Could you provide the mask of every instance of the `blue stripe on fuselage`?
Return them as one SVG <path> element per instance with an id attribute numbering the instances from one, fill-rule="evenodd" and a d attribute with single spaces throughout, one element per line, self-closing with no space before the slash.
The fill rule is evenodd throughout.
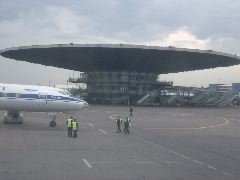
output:
<path id="1" fill-rule="evenodd" d="M 73 97 L 56 96 L 52 95 L 47 95 L 47 98 L 46 95 L 39 96 L 41 95 L 37 94 L 27 94 L 11 93 L 1 93 L 0 91 L 0 97 L 5 97 L 9 99 L 19 99 L 32 100 L 36 100 L 41 99 L 46 100 L 46 99 L 50 101 L 54 101 L 61 100 L 65 102 L 79 102 L 82 100 L 79 100 Z"/>

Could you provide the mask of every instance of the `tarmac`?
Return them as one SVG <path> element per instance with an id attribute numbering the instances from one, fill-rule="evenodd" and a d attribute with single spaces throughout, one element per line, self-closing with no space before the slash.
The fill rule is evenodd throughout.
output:
<path id="1" fill-rule="evenodd" d="M 133 121 L 129 136 L 123 133 L 117 133 L 116 122 L 109 119 L 110 115 L 121 115 L 123 119 L 129 115 L 129 107 L 125 106 L 91 106 L 87 109 L 79 112 L 73 116 L 79 121 L 79 127 L 78 136 L 76 139 L 67 137 L 66 120 L 71 114 L 61 114 L 57 115 L 57 128 L 52 128 L 48 125 L 50 120 L 45 113 L 32 113 L 28 112 L 24 113 L 24 124 L 14 124 L 16 125 L 0 123 L 0 180 L 29 180 L 33 179 L 38 180 L 46 179 L 57 180 L 74 180 L 78 179 L 89 180 L 183 180 L 235 180 L 240 179 L 240 109 L 204 108 L 174 108 L 152 107 L 133 107 Z M 0 114 L 3 118 L 3 113 L 1 110 Z"/>

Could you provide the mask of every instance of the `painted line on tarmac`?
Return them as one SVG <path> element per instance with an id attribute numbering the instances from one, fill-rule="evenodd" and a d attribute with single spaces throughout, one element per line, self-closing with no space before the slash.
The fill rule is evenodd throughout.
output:
<path id="1" fill-rule="evenodd" d="M 165 130 L 163 129 L 168 130 L 198 130 L 210 128 L 214 128 L 222 126 L 228 125 L 230 121 L 228 119 L 224 118 L 224 123 L 215 125 L 208 126 L 204 126 L 197 128 L 183 128 L 185 127 L 181 128 L 144 128 L 142 129 L 151 130 L 162 130 L 160 129 Z"/>
<path id="2" fill-rule="evenodd" d="M 222 119 L 224 119 L 224 123 L 216 125 L 214 126 L 217 127 L 227 125 L 231 122 L 227 119 L 225 118 Z"/>
<path id="3" fill-rule="evenodd" d="M 193 160 L 194 162 L 198 164 L 203 165 L 205 163 L 195 160 Z"/>
<path id="4" fill-rule="evenodd" d="M 89 123 L 89 126 L 94 127 L 95 127 L 93 124 Z"/>
<path id="5" fill-rule="evenodd" d="M 107 134 L 107 132 L 102 129 L 97 129 L 104 134 Z"/>
<path id="6" fill-rule="evenodd" d="M 204 163 L 196 160 L 192 158 L 181 153 L 179 153 L 171 149 L 158 144 L 154 143 L 150 141 L 146 140 L 143 138 L 136 136 L 135 137 L 135 138 L 143 141 L 149 144 L 151 144 L 159 148 L 167 151 L 180 157 L 186 159 L 190 160 L 198 164 L 203 165 L 205 164 L 208 168 L 213 170 L 217 170 L 217 168 Z M 222 171 L 225 175 L 232 176 L 234 177 L 234 175 L 225 171 Z"/>
<path id="7" fill-rule="evenodd" d="M 151 130 L 188 130 L 199 129 L 201 128 L 144 128 L 142 129 Z"/>
<path id="8" fill-rule="evenodd" d="M 223 173 L 226 175 L 233 177 L 234 177 L 234 175 L 228 172 L 224 171 Z"/>
<path id="9" fill-rule="evenodd" d="M 217 168 L 209 165 L 207 167 L 214 170 L 217 170 Z"/>
<path id="10" fill-rule="evenodd" d="M 82 159 L 85 164 L 90 168 L 92 168 L 92 166 L 87 160 L 83 158 L 84 159 Z"/>
<path id="11" fill-rule="evenodd" d="M 143 141 L 158 147 L 159 148 L 160 148 L 172 153 L 185 159 L 192 159 L 192 158 L 183 154 L 177 152 L 173 150 L 158 144 L 154 143 L 150 141 L 146 140 L 143 138 L 136 136 L 134 137 L 136 138 Z"/>

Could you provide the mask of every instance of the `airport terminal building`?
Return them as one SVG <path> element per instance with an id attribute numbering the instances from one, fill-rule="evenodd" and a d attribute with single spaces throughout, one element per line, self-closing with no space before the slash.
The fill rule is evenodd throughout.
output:
<path id="1" fill-rule="evenodd" d="M 70 44 L 42 45 L 27 46 L 5 49 L 0 52 L 1 55 L 7 58 L 50 66 L 79 71 L 79 78 L 70 78 L 69 81 L 73 83 L 86 83 L 87 87 L 87 101 L 91 103 L 114 104 L 136 104 L 148 98 L 156 97 L 155 91 L 161 92 L 162 90 L 171 89 L 173 82 L 163 82 L 159 81 L 159 75 L 163 74 L 197 70 L 219 67 L 225 67 L 239 64 L 240 60 L 239 56 L 207 50 L 190 49 L 170 47 L 162 47 L 138 45 L 120 44 Z"/>
<path id="2" fill-rule="evenodd" d="M 149 92 L 151 92 L 156 89 L 159 89 L 163 87 L 171 87 L 173 82 L 158 82 L 158 74 L 154 73 L 132 72 L 88 72 L 86 73 L 82 73 L 79 78 L 69 78 L 69 81 L 73 83 L 86 83 L 87 87 L 88 101 L 95 103 L 106 104 L 131 104 L 137 102 L 138 100 Z"/>

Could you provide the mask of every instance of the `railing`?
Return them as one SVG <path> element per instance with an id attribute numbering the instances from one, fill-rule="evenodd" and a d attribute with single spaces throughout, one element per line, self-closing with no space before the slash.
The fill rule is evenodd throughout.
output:
<path id="1" fill-rule="evenodd" d="M 156 97 L 158 93 L 157 91 L 151 91 L 153 92 L 148 92 L 147 94 L 137 101 L 137 103 L 138 105 L 143 104 L 145 104 L 152 101 L 155 97 L 156 99 Z"/>
<path id="2" fill-rule="evenodd" d="M 86 83 L 87 82 L 87 78 L 86 77 L 83 77 L 79 78 L 69 78 L 69 82 L 74 83 Z"/>

